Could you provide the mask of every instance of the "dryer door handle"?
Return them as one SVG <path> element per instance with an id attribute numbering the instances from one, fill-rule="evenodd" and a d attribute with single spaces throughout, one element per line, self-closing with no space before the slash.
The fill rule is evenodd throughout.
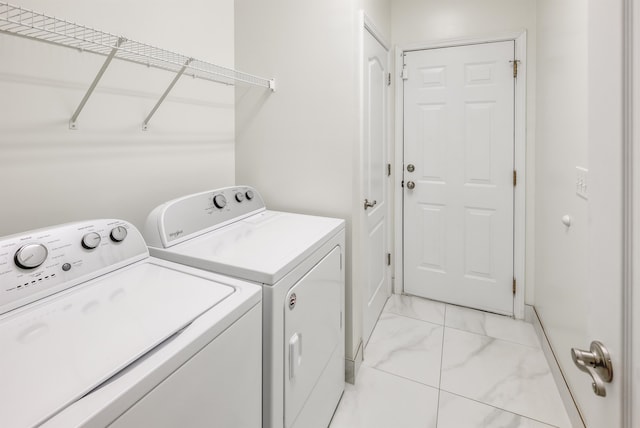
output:
<path id="1" fill-rule="evenodd" d="M 302 337 L 301 333 L 296 333 L 289 339 L 289 378 L 291 379 L 295 378 L 298 368 L 301 364 L 302 356 Z"/>

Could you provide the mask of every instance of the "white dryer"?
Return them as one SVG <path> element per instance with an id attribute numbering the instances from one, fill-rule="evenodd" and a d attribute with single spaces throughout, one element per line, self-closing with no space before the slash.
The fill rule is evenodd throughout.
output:
<path id="1" fill-rule="evenodd" d="M 263 200 L 255 189 L 243 185 L 190 195 L 166 203 L 156 208 L 148 217 L 144 232 L 151 254 L 157 257 L 260 284 L 263 288 L 263 428 L 299 428 L 327 427 L 344 389 L 344 253 L 345 239 L 344 220 L 266 210 Z"/>
<path id="2" fill-rule="evenodd" d="M 142 236 L 131 224 L 120 220 L 95 220 L 53 227 L 0 238 L 0 426 L 16 428 L 37 426 L 52 427 L 166 427 L 191 426 L 259 427 L 261 423 L 261 390 L 254 380 L 261 376 L 261 288 L 252 284 L 150 257 Z"/>

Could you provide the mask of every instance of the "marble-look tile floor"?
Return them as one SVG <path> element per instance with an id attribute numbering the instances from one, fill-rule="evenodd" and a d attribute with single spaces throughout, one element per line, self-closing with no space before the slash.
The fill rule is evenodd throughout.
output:
<path id="1" fill-rule="evenodd" d="M 510 318 L 408 296 L 393 295 L 388 301 L 365 350 L 365 358 L 354 385 L 348 384 L 331 423 L 330 428 L 547 428 L 572 428 L 532 325 Z"/>

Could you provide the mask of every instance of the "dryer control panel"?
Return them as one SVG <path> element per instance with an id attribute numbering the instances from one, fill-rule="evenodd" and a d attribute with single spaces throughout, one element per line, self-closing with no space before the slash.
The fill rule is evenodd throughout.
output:
<path id="1" fill-rule="evenodd" d="M 154 209 L 147 219 L 144 231 L 144 236 L 149 246 L 159 248 L 167 248 L 209 231 L 214 230 L 265 210 L 265 205 L 259 193 L 253 188 L 246 186 L 234 186 L 190 195 L 167 202 Z"/>
<path id="2" fill-rule="evenodd" d="M 148 251 L 142 236 L 134 226 L 125 221 L 113 219 L 103 219 L 63 225 L 31 231 L 6 237 L 0 239 L 0 314 L 45 297 L 148 257 Z"/>

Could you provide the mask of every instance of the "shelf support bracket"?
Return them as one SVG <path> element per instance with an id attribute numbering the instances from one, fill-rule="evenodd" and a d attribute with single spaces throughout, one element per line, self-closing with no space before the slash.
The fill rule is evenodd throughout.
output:
<path id="1" fill-rule="evenodd" d="M 107 57 L 101 68 L 88 89 L 76 110 L 72 116 L 69 122 L 69 128 L 72 130 L 76 130 L 77 126 L 76 122 L 85 105 L 92 94 L 103 75 L 108 67 L 115 56 L 117 52 L 120 47 L 127 39 L 123 37 L 120 37 L 113 48 L 110 53 Z"/>
<path id="2" fill-rule="evenodd" d="M 148 126 L 149 122 L 160 106 L 178 81 L 184 73 L 189 65 L 193 60 L 193 58 L 188 58 L 182 67 L 177 73 L 172 81 L 164 92 L 151 111 L 145 119 L 142 126 L 142 130 L 144 131 L 148 130 Z"/>

